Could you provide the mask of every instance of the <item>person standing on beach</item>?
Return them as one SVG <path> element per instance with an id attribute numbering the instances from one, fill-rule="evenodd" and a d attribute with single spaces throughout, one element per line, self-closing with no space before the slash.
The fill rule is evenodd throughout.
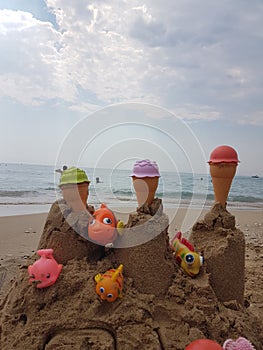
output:
<path id="1" fill-rule="evenodd" d="M 66 169 L 67 171 L 68 167 L 65 165 L 63 165 L 62 169 L 57 169 L 54 171 L 62 174 Z"/>

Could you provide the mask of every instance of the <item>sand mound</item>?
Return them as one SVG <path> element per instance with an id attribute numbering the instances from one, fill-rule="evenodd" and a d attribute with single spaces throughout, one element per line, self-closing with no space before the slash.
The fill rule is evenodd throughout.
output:
<path id="1" fill-rule="evenodd" d="M 139 291 L 136 285 L 137 277 L 131 266 L 125 272 L 125 260 L 124 262 L 124 297 L 112 303 L 102 302 L 95 293 L 94 276 L 99 272 L 103 272 L 112 267 L 116 267 L 118 263 L 118 250 L 111 249 L 105 252 L 99 261 L 91 261 L 86 257 L 70 259 L 64 264 L 61 275 L 53 286 L 45 289 L 37 289 L 28 284 L 27 266 L 34 261 L 34 256 L 20 268 L 20 273 L 0 307 L 1 313 L 0 343 L 2 350 L 21 349 L 36 350 L 72 349 L 76 350 L 93 349 L 128 349 L 172 349 L 183 350 L 187 344 L 196 339 L 206 337 L 217 341 L 222 344 L 228 338 L 236 338 L 241 335 L 249 339 L 258 350 L 262 349 L 263 339 L 263 322 L 250 311 L 249 302 L 242 305 L 236 300 L 220 302 L 211 283 L 211 273 L 206 272 L 207 264 L 203 267 L 200 274 L 193 279 L 185 275 L 175 263 L 171 265 L 170 254 L 163 230 L 155 239 L 162 243 L 158 246 L 151 241 L 143 244 L 143 265 L 147 260 L 147 243 L 151 250 L 151 260 L 154 254 L 151 249 L 155 249 L 157 260 L 161 249 L 163 262 L 169 266 L 169 285 L 166 289 L 166 277 L 164 281 L 164 295 Z M 148 271 L 144 275 L 146 283 L 158 284 L 161 276 L 152 269 L 150 277 Z M 135 266 L 140 267 L 140 254 L 138 249 L 134 259 Z M 150 259 L 147 265 L 152 266 Z M 164 219 L 163 214 L 159 216 Z"/>
<path id="2" fill-rule="evenodd" d="M 222 207 L 221 203 L 216 203 L 211 210 L 205 215 L 204 220 L 196 223 L 193 228 L 191 235 L 191 239 L 196 249 L 204 254 L 206 262 L 206 270 L 210 275 L 210 281 L 214 291 L 218 299 L 223 302 L 227 302 L 233 300 L 243 305 L 244 301 L 245 279 L 245 238 L 243 232 L 235 228 L 235 217 Z"/>

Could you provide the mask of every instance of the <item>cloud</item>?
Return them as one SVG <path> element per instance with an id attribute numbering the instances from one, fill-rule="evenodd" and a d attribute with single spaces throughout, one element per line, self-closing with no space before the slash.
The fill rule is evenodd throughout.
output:
<path id="1" fill-rule="evenodd" d="M 56 17 L 57 29 L 51 23 L 38 20 L 27 12 L 6 10 L 0 11 L 0 49 L 5 53 L 0 60 L 0 69 L 1 77 L 0 96 L 8 96 L 24 104 L 43 104 L 46 100 L 61 99 L 67 102 L 71 110 L 77 110 L 83 113 L 93 110 L 95 106 L 103 106 L 114 103 L 133 101 L 139 101 L 162 106 L 190 120 L 231 118 L 248 124 L 250 119 L 255 123 L 263 123 L 261 103 L 262 93 L 262 41 L 261 26 L 263 15 L 263 8 L 260 1 L 254 1 L 252 7 L 245 0 L 228 2 L 192 1 L 157 0 L 133 1 L 108 0 L 87 2 L 83 0 L 46 0 L 47 6 Z"/>
<path id="2" fill-rule="evenodd" d="M 44 22 L 37 20 L 29 13 L 20 11 L 4 10 L 0 10 L 0 48 L 2 53 L 0 63 L 1 84 L 0 85 L 0 96 L 7 96 L 26 105 L 34 105 L 41 104 L 42 101 L 54 98 L 61 98 L 68 100 L 70 95 L 67 91 L 69 84 L 63 90 L 64 80 L 65 80 L 61 74 L 59 65 L 60 57 L 58 47 L 61 38 L 61 34 L 55 30 L 49 22 Z"/>

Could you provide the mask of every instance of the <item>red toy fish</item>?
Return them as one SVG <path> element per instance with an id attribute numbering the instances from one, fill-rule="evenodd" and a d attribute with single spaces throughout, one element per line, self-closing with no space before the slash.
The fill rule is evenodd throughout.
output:
<path id="1" fill-rule="evenodd" d="M 35 284 L 37 288 L 43 288 L 48 287 L 55 283 L 62 269 L 62 265 L 57 263 L 53 256 L 53 249 L 43 249 L 36 252 L 41 258 L 34 263 L 28 267 L 29 278 L 29 282 Z"/>
<path id="2" fill-rule="evenodd" d="M 105 204 L 101 204 L 101 207 L 94 212 L 93 217 L 89 223 L 88 228 L 88 235 L 91 240 L 102 245 L 106 245 L 110 243 L 113 243 L 116 238 L 118 233 L 117 229 L 118 225 L 118 222 L 114 214 Z"/>

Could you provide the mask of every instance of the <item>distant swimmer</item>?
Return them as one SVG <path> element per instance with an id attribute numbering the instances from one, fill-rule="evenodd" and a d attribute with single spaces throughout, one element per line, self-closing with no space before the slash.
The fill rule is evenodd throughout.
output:
<path id="1" fill-rule="evenodd" d="M 55 171 L 62 174 L 63 172 L 63 171 L 67 170 L 68 167 L 65 165 L 63 165 L 62 169 L 56 169 Z"/>
<path id="2" fill-rule="evenodd" d="M 96 177 L 96 183 L 102 183 L 102 180 L 101 182 L 99 177 Z"/>

